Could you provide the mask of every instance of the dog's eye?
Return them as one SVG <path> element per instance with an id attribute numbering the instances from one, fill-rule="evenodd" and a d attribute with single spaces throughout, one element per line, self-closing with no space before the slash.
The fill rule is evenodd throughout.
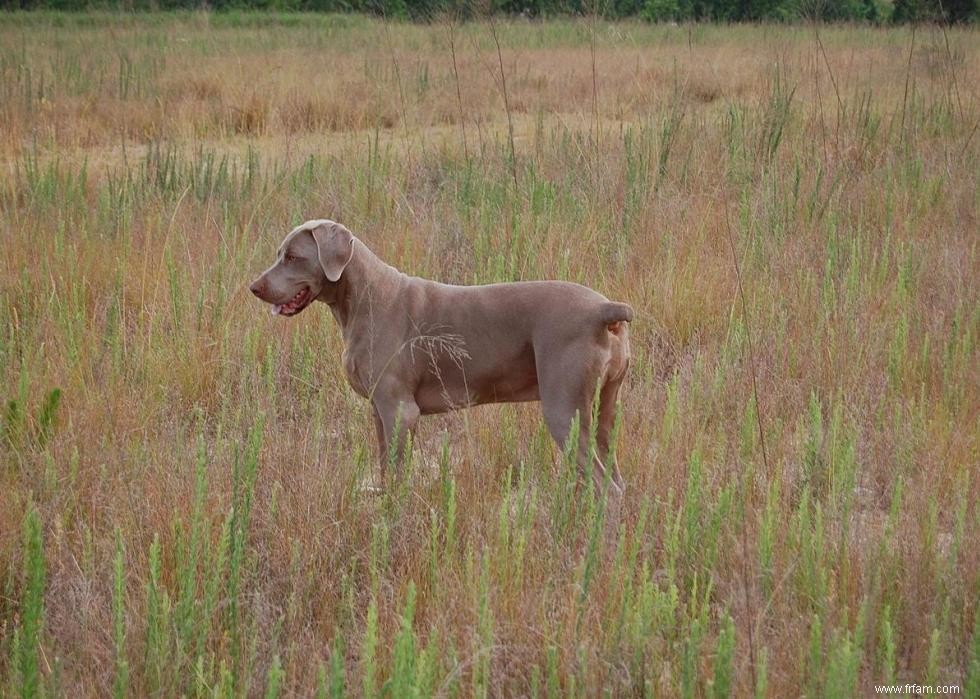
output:
<path id="1" fill-rule="evenodd" d="M 284 261 L 289 262 L 295 261 L 297 259 L 295 255 L 289 254 L 288 253 L 284 255 Z"/>

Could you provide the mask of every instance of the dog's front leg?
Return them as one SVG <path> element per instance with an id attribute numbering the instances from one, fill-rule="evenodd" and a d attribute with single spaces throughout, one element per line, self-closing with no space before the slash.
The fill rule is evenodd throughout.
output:
<path id="1" fill-rule="evenodd" d="M 376 395 L 372 401 L 373 405 L 381 468 L 381 476 L 383 484 L 387 479 L 387 468 L 390 463 L 394 465 L 396 478 L 400 478 L 403 473 L 403 466 L 410 453 L 412 441 L 420 414 L 418 406 L 411 396 L 399 397 Z"/>
<path id="2" fill-rule="evenodd" d="M 376 405 L 372 401 L 372 416 L 375 428 L 380 466 L 381 485 L 383 486 L 386 478 L 386 472 L 388 461 L 388 449 L 387 449 L 383 422 Z"/>

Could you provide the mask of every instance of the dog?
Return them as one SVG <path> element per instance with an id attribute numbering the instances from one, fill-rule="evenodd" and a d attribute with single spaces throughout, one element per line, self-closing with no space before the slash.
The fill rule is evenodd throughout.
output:
<path id="1" fill-rule="evenodd" d="M 381 260 L 343 225 L 329 220 L 311 220 L 291 230 L 279 248 L 275 263 L 250 284 L 250 292 L 271 306 L 272 315 L 295 317 L 315 301 L 326 303 L 339 325 L 344 342 L 343 365 L 352 390 L 370 401 L 379 449 L 383 481 L 389 461 L 400 471 L 420 416 L 491 403 L 540 401 L 547 429 L 560 448 L 565 449 L 575 421 L 579 424 L 576 462 L 581 475 L 589 474 L 600 491 L 608 481 L 611 494 L 622 495 L 625 485 L 610 447 L 618 395 L 630 363 L 629 325 L 634 313 L 630 305 L 612 301 L 583 285 L 558 281 L 534 281 L 467 286 L 446 284 L 406 275 Z"/>

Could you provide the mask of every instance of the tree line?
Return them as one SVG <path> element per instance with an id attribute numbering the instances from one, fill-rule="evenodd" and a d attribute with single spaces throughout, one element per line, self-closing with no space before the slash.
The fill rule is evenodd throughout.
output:
<path id="1" fill-rule="evenodd" d="M 653 22 L 756 22 L 765 21 L 790 22 L 808 19 L 827 21 L 882 23 L 937 22 L 964 23 L 977 21 L 979 0 L 0 0 L 0 9 L 79 11 L 91 9 L 138 11 L 204 9 L 217 10 L 256 10 L 365 13 L 418 21 L 428 21 L 451 13 L 463 20 L 483 16 L 489 13 L 537 18 L 553 16 L 598 15 L 608 19 L 638 17 Z"/>

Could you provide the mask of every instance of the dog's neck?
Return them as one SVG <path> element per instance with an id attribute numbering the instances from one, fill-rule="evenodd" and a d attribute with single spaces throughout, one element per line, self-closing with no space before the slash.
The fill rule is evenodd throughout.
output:
<path id="1" fill-rule="evenodd" d="M 337 283 L 333 299 L 327 302 L 340 327 L 346 344 L 354 328 L 364 323 L 373 323 L 375 315 L 391 305 L 398 293 L 405 275 L 379 258 L 363 243 L 354 237 L 352 256 Z"/>

